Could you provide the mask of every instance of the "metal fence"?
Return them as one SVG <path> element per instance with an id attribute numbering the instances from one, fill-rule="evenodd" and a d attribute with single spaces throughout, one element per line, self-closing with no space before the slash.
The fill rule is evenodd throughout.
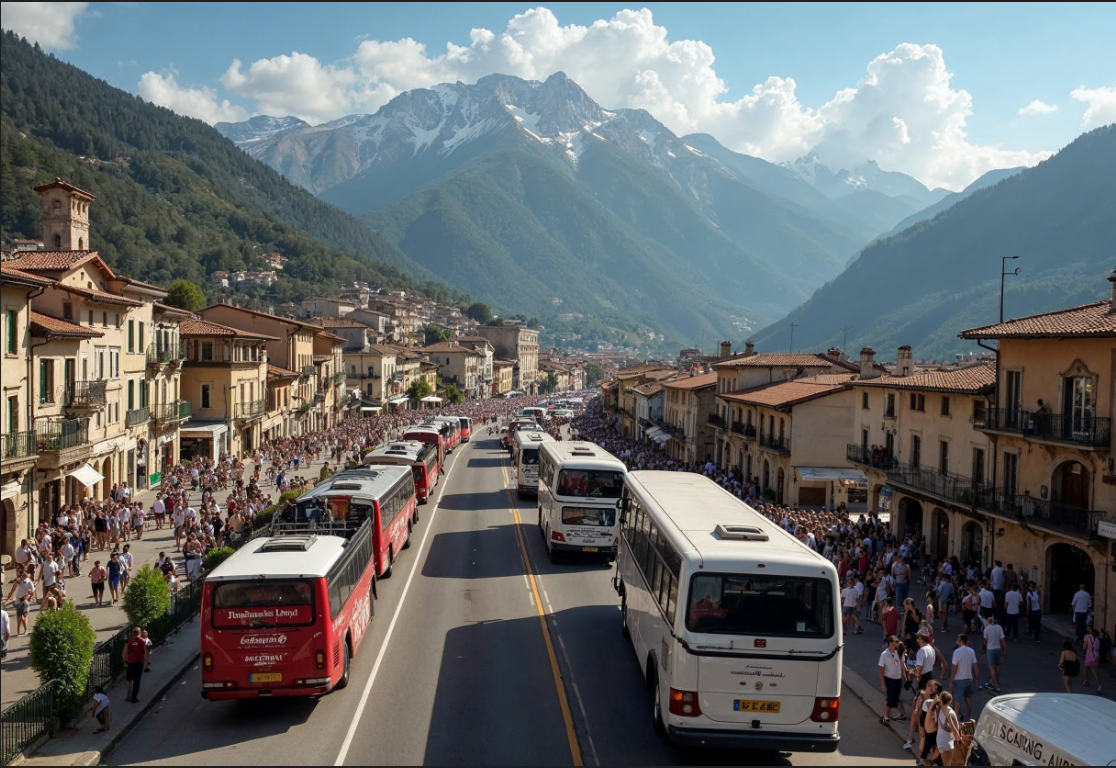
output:
<path id="1" fill-rule="evenodd" d="M 6 765 L 42 736 L 52 736 L 54 732 L 54 694 L 55 682 L 51 681 L 21 698 L 0 713 L 0 764 Z"/>

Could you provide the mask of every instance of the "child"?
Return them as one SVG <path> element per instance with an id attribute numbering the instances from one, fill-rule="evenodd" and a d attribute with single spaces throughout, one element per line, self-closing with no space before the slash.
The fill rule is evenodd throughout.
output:
<path id="1" fill-rule="evenodd" d="M 108 732 L 110 725 L 110 702 L 107 696 L 104 692 L 103 686 L 96 686 L 91 712 L 97 719 L 101 727 L 93 731 L 96 733 Z"/>
<path id="2" fill-rule="evenodd" d="M 145 664 L 145 672 L 151 672 L 149 664 L 150 660 L 150 654 L 153 644 L 148 635 L 148 631 L 145 629 L 141 631 L 141 636 L 146 645 Z"/>

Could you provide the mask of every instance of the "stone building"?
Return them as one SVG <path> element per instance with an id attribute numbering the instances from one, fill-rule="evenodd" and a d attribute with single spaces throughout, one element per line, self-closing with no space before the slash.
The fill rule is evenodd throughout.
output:
<path id="1" fill-rule="evenodd" d="M 477 326 L 475 333 L 493 343 L 495 357 L 516 362 L 516 378 L 513 384 L 514 389 L 531 394 L 537 394 L 538 363 L 539 357 L 539 331 L 515 325 L 487 326 Z"/>

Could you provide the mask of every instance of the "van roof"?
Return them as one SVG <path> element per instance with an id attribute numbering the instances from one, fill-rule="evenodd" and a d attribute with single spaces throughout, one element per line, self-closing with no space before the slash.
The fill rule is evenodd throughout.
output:
<path id="1" fill-rule="evenodd" d="M 554 442 L 554 438 L 547 433 L 540 430 L 533 430 L 527 429 L 517 431 L 515 437 L 516 441 L 522 446 L 538 445 L 544 443 Z"/>
<path id="2" fill-rule="evenodd" d="M 392 488 L 403 476 L 412 476 L 409 466 L 385 465 L 376 465 L 346 470 L 330 477 L 300 497 L 299 501 L 325 495 L 357 495 L 369 498 L 377 499 Z"/>
<path id="3" fill-rule="evenodd" d="M 1112 765 L 1116 755 L 1116 703 L 1094 695 L 1054 693 L 1023 693 L 996 697 L 989 701 L 981 715 L 982 720 L 990 715 L 1009 721 L 1017 728 L 1027 732 L 1081 765 Z M 1080 738 L 1087 733 L 1088 737 Z"/>
<path id="4" fill-rule="evenodd" d="M 612 468 L 602 464 L 602 462 L 617 464 L 616 471 L 625 472 L 626 468 L 620 460 L 609 452 L 594 443 L 587 441 L 555 441 L 547 442 L 542 450 L 551 455 L 559 462 L 576 464 L 580 461 L 585 463 L 585 468 Z"/>
<path id="5" fill-rule="evenodd" d="M 327 576 L 330 568 L 345 551 L 346 539 L 340 536 L 318 535 L 304 548 L 299 548 L 295 540 L 304 538 L 295 536 L 263 537 L 251 540 L 224 561 L 206 577 L 206 582 L 236 581 L 261 577 L 271 579 Z M 291 543 L 291 548 L 284 547 L 273 551 L 259 551 L 270 542 Z"/>
<path id="6" fill-rule="evenodd" d="M 836 569 L 828 560 L 799 542 L 777 525 L 706 477 L 697 473 L 644 470 L 626 473 L 625 484 L 647 509 L 674 525 L 662 527 L 682 555 L 689 552 L 701 558 L 705 567 L 716 567 L 720 564 L 739 564 L 742 559 L 761 559 L 766 563 L 805 566 L 831 572 L 836 580 Z M 747 540 L 723 537 L 717 530 L 719 526 L 747 526 L 758 529 L 767 540 Z"/>

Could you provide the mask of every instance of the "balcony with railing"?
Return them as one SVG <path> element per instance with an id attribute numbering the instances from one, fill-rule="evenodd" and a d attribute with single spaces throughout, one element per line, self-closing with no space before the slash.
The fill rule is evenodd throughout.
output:
<path id="1" fill-rule="evenodd" d="M 895 462 L 886 471 L 889 485 L 902 487 L 933 496 L 971 508 L 977 503 L 978 499 L 991 493 L 993 488 L 971 477 L 949 472 L 943 472 L 930 468 Z"/>
<path id="2" fill-rule="evenodd" d="M 1060 414 L 1003 408 L 985 408 L 974 411 L 973 422 L 974 428 L 984 431 L 1022 435 L 1029 440 L 1086 447 L 1103 448 L 1110 446 L 1111 436 L 1111 419 L 1087 414 Z"/>
<path id="3" fill-rule="evenodd" d="M 267 414 L 266 400 L 261 399 L 253 401 L 234 403 L 234 419 L 244 421 L 262 418 Z"/>
<path id="4" fill-rule="evenodd" d="M 333 375 L 332 380 L 333 386 L 337 387 L 344 386 L 347 376 L 344 372 L 338 372 Z"/>
<path id="5" fill-rule="evenodd" d="M 0 457 L 3 461 L 5 471 L 16 471 L 22 464 L 34 462 L 37 456 L 36 447 L 36 433 L 32 431 L 20 431 L 0 435 Z"/>
<path id="6" fill-rule="evenodd" d="M 106 403 L 106 387 L 107 381 L 80 381 L 67 385 L 64 390 L 64 407 L 79 409 L 90 409 L 103 407 Z"/>
<path id="7" fill-rule="evenodd" d="M 899 463 L 896 458 L 881 451 L 875 452 L 867 446 L 856 444 L 847 444 L 846 459 L 852 463 L 867 467 L 884 470 L 890 469 Z"/>
<path id="8" fill-rule="evenodd" d="M 720 429 L 726 429 L 726 422 L 725 418 L 715 413 L 709 413 L 708 423 L 713 426 Z"/>
<path id="9" fill-rule="evenodd" d="M 126 411 L 126 425 L 130 427 L 145 423 L 150 420 L 150 407 L 143 407 Z"/>
<path id="10" fill-rule="evenodd" d="M 769 450 L 786 453 L 790 453 L 791 449 L 791 442 L 789 436 L 782 437 L 772 434 L 765 434 L 761 433 L 758 438 L 758 442 L 760 446 Z"/>
<path id="11" fill-rule="evenodd" d="M 186 357 L 186 345 L 184 341 L 165 344 L 153 342 L 148 345 L 146 352 L 146 363 L 150 366 L 156 366 L 181 363 Z"/>
<path id="12" fill-rule="evenodd" d="M 314 375 L 315 371 L 314 365 L 307 365 L 302 367 L 300 376 L 304 378 L 308 378 Z"/>
<path id="13" fill-rule="evenodd" d="M 998 488 L 987 490 L 978 495 L 976 505 L 977 509 L 999 517 L 1062 534 L 1086 542 L 1098 539 L 1098 523 L 1105 517 L 1102 511 L 1088 510 L 1055 500 L 1045 500 L 1025 494 L 1007 493 Z"/>
<path id="14" fill-rule="evenodd" d="M 306 414 L 314 405 L 313 401 L 307 401 L 302 403 L 298 406 L 296 410 L 297 414 L 302 415 Z"/>
<path id="15" fill-rule="evenodd" d="M 152 411 L 152 417 L 158 422 L 164 424 L 180 420 L 188 419 L 191 415 L 192 411 L 192 406 L 189 400 L 177 400 L 155 406 Z"/>
<path id="16" fill-rule="evenodd" d="M 89 440 L 88 430 L 89 418 L 82 418 L 61 420 L 43 419 L 37 420 L 35 426 L 35 449 L 39 457 L 38 464 L 45 469 L 53 469 L 86 458 L 92 454 L 92 444 Z"/>

